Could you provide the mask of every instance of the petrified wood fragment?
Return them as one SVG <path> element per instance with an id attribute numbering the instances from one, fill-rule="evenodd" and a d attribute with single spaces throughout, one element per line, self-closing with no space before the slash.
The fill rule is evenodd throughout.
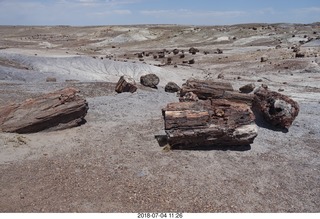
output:
<path id="1" fill-rule="evenodd" d="M 254 108 L 261 112 L 266 121 L 267 121 L 276 127 L 284 128 L 288 129 L 292 124 L 299 112 L 299 106 L 297 102 L 284 95 L 277 92 L 267 90 L 261 87 L 255 93 L 253 104 Z"/>
<path id="2" fill-rule="evenodd" d="M 210 99 L 224 99 L 236 102 L 247 103 L 245 104 L 251 105 L 253 100 L 254 95 L 248 94 L 240 93 L 234 90 L 231 84 L 226 82 L 217 82 L 210 80 L 203 80 L 189 79 L 186 83 L 182 85 L 182 87 L 180 91 L 180 95 L 181 97 L 185 96 L 186 93 L 191 92 L 192 92 L 198 96 L 198 98 L 203 100 Z"/>
<path id="3" fill-rule="evenodd" d="M 88 110 L 88 105 L 85 99 L 77 95 L 79 91 L 74 88 L 67 88 L 65 89 L 53 92 L 34 99 L 28 99 L 21 103 L 15 103 L 0 107 L 0 131 L 5 132 L 28 133 L 41 131 L 47 129 L 55 130 L 68 128 L 80 125 L 84 122 L 84 118 Z"/>
<path id="4" fill-rule="evenodd" d="M 121 76 L 115 88 L 115 90 L 117 93 L 128 92 L 134 93 L 137 89 L 134 79 L 131 78 L 126 76 Z"/>
<path id="5" fill-rule="evenodd" d="M 214 99 L 195 102 L 187 102 L 169 103 L 166 108 L 163 109 L 163 113 L 165 125 L 165 131 L 168 138 L 168 142 L 172 148 L 193 148 L 209 146 L 241 146 L 251 144 L 257 135 L 257 128 L 254 122 L 255 117 L 249 106 L 243 103 L 237 103 L 226 100 Z"/>

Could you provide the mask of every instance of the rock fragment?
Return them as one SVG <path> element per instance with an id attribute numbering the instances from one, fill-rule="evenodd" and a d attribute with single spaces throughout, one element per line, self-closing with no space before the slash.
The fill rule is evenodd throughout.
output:
<path id="1" fill-rule="evenodd" d="M 168 82 L 168 83 L 165 87 L 165 91 L 167 92 L 174 93 L 179 91 L 180 89 L 180 88 L 176 83 L 172 82 Z"/>
<path id="2" fill-rule="evenodd" d="M 128 92 L 135 93 L 137 89 L 135 81 L 131 78 L 127 76 L 121 76 L 115 88 L 115 90 L 117 93 Z"/>
<path id="3" fill-rule="evenodd" d="M 140 79 L 140 83 L 145 86 L 157 89 L 157 85 L 159 84 L 160 80 L 158 76 L 154 74 L 146 74 L 148 75 L 141 76 Z"/>
<path id="4" fill-rule="evenodd" d="M 239 88 L 239 89 L 241 92 L 242 93 L 249 93 L 253 91 L 255 87 L 255 84 L 251 83 L 246 85 L 245 85 Z"/>
<path id="5" fill-rule="evenodd" d="M 297 102 L 286 96 L 277 92 L 266 90 L 268 89 L 260 88 L 255 92 L 255 96 L 253 102 L 253 106 L 262 114 L 266 121 L 267 121 L 276 127 L 288 129 L 292 124 L 294 120 L 297 116 L 299 112 L 299 106 Z"/>

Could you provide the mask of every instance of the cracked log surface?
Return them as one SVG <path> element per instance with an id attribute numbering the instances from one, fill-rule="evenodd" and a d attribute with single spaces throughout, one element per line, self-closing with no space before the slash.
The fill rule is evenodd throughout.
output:
<path id="1" fill-rule="evenodd" d="M 60 90 L 32 99 L 28 99 L 23 102 L 10 104 L 0 107 L 0 131 L 4 132 L 31 133 L 41 131 L 46 129 L 55 130 L 68 128 L 77 126 L 83 123 L 88 110 L 88 105 L 85 99 L 77 95 L 79 91 L 74 88 L 65 88 L 67 89 Z"/>
<path id="2" fill-rule="evenodd" d="M 172 148 L 177 148 L 181 149 L 188 148 L 197 148 L 209 146 L 242 146 L 252 144 L 257 134 L 257 127 L 254 122 L 255 117 L 249 106 L 246 104 L 233 102 L 221 99 L 213 99 L 209 100 L 201 100 L 197 102 L 187 102 L 169 103 L 166 108 L 163 109 L 163 115 L 165 123 L 165 131 L 167 135 L 168 141 Z"/>
<path id="3" fill-rule="evenodd" d="M 180 96 L 183 97 L 186 93 L 191 92 L 197 95 L 199 99 L 205 100 L 208 99 L 224 99 L 236 102 L 245 103 L 249 105 L 252 105 L 252 100 L 253 102 L 254 95 L 250 94 L 239 93 L 238 91 L 234 91 L 234 90 L 231 84 L 227 82 L 218 82 L 210 80 L 203 80 L 189 79 L 182 87 L 180 91 Z"/>

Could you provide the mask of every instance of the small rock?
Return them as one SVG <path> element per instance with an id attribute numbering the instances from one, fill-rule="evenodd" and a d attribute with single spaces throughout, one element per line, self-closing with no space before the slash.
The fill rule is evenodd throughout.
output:
<path id="1" fill-rule="evenodd" d="M 258 79 L 257 82 L 262 82 L 263 80 L 262 79 Z"/>
<path id="2" fill-rule="evenodd" d="M 172 82 L 168 82 L 168 83 L 165 87 L 165 91 L 167 92 L 174 93 L 179 91 L 180 89 L 180 88 L 176 83 Z"/>
<path id="3" fill-rule="evenodd" d="M 242 93 L 249 93 L 253 91 L 255 87 L 255 84 L 251 83 L 246 85 L 245 85 L 239 88 L 239 89 L 241 92 Z"/>
<path id="4" fill-rule="evenodd" d="M 306 54 L 302 53 L 299 52 L 295 54 L 296 59 L 297 58 L 302 58 L 306 56 L 304 55 Z"/>
<path id="5" fill-rule="evenodd" d="M 160 80 L 158 76 L 154 74 L 146 74 L 148 75 L 141 76 L 140 79 L 140 83 L 145 86 L 157 89 L 157 85 L 159 84 Z"/>
<path id="6" fill-rule="evenodd" d="M 46 82 L 55 82 L 58 80 L 54 77 L 47 77 L 46 80 Z"/>
<path id="7" fill-rule="evenodd" d="M 281 92 L 285 90 L 283 88 L 279 88 L 278 91 Z"/>
<path id="8" fill-rule="evenodd" d="M 197 53 L 198 51 L 199 53 L 199 49 L 197 49 L 193 47 L 192 46 L 189 50 L 189 53 L 193 54 L 193 55 Z"/>
<path id="9" fill-rule="evenodd" d="M 199 99 L 197 95 L 192 92 L 187 92 L 184 96 L 179 98 L 179 101 L 182 102 L 186 102 L 199 101 Z"/>
<path id="10" fill-rule="evenodd" d="M 190 64 L 194 64 L 196 62 L 194 61 L 196 60 L 192 59 L 187 62 Z"/>
<path id="11" fill-rule="evenodd" d="M 220 79 L 224 79 L 224 74 L 222 73 L 220 73 L 217 78 Z"/>
<path id="12" fill-rule="evenodd" d="M 268 60 L 268 56 L 264 55 L 266 56 L 262 56 L 261 58 L 261 62 L 266 62 Z"/>
<path id="13" fill-rule="evenodd" d="M 173 52 L 174 55 L 176 55 L 180 52 L 179 51 L 178 49 L 174 49 Z"/>
<path id="14" fill-rule="evenodd" d="M 268 89 L 268 86 L 265 84 L 261 84 L 261 87 L 265 89 Z"/>

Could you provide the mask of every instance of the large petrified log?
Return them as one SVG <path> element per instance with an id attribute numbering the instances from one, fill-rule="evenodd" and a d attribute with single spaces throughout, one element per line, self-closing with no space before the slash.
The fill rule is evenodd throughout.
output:
<path id="1" fill-rule="evenodd" d="M 84 122 L 84 118 L 88 110 L 88 105 L 85 99 L 77 95 L 79 91 L 74 88 L 67 88 L 65 89 L 46 94 L 40 97 L 33 99 L 28 99 L 20 103 L 15 103 L 0 107 L 0 131 L 5 132 L 28 133 L 36 132 L 48 129 L 54 130 L 68 128 L 80 125 Z"/>
<path id="2" fill-rule="evenodd" d="M 203 80 L 189 79 L 186 83 L 182 85 L 182 87 L 180 91 L 180 96 L 183 97 L 186 93 L 191 92 L 197 95 L 199 99 L 205 100 L 208 99 L 224 99 L 236 102 L 247 103 L 245 104 L 251 105 L 254 97 L 254 95 L 248 94 L 240 93 L 234 90 L 231 84 L 226 82 L 217 82 L 210 80 Z"/>
<path id="3" fill-rule="evenodd" d="M 209 146 L 242 146 L 251 144 L 257 135 L 257 128 L 254 122 L 255 117 L 249 106 L 243 103 L 238 103 L 220 99 L 212 99 L 210 100 L 202 100 L 195 102 L 187 102 L 169 103 L 166 108 L 163 109 L 163 114 L 165 125 L 165 130 L 168 140 L 168 142 L 172 148 L 193 148 Z"/>
<path id="4" fill-rule="evenodd" d="M 260 87 L 255 93 L 253 104 L 254 109 L 257 109 L 263 116 L 266 120 L 276 127 L 288 129 L 291 125 L 299 112 L 299 107 L 298 103 L 286 96 L 277 92 L 271 91 L 262 87 Z"/>

